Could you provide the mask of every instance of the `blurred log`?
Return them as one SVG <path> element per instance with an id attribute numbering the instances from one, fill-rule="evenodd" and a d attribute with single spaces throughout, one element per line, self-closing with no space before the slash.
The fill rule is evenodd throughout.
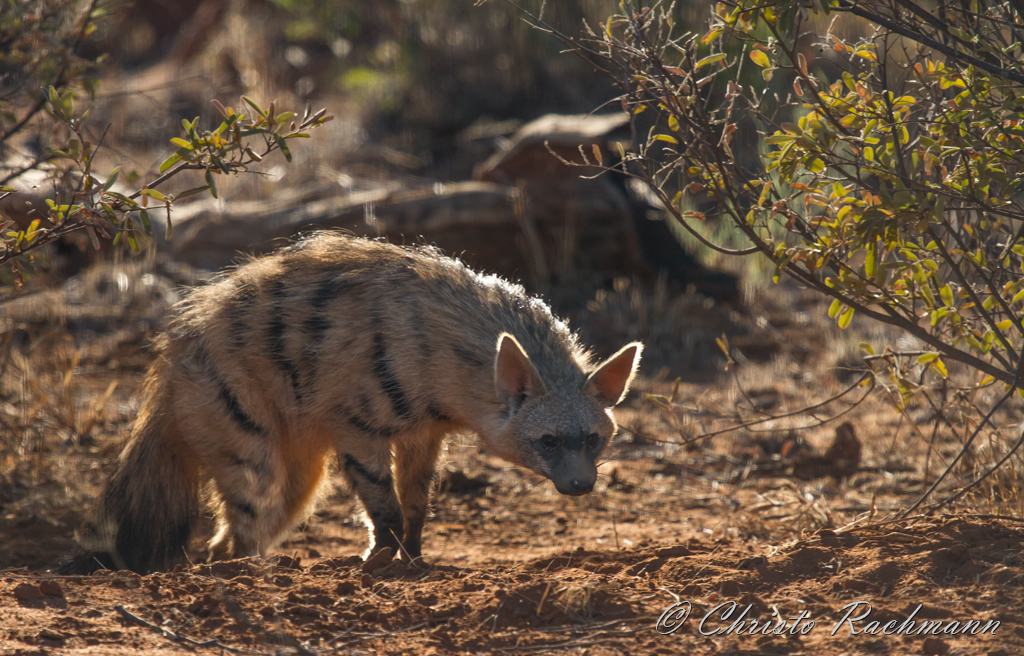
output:
<path id="1" fill-rule="evenodd" d="M 691 254 L 684 249 L 664 219 L 664 212 L 647 189 L 638 189 L 622 172 L 608 171 L 587 164 L 601 164 L 612 169 L 620 160 L 619 145 L 628 148 L 632 141 L 629 131 L 629 117 L 622 112 L 610 115 L 545 116 L 524 126 L 513 137 L 507 148 L 491 157 L 475 171 L 474 178 L 518 186 L 528 195 L 538 217 L 540 242 L 549 243 L 550 233 L 557 233 L 561 224 L 570 222 L 580 210 L 575 204 L 579 199 L 601 199 L 616 210 L 585 214 L 587 224 L 579 237 L 579 250 L 587 256 L 601 250 L 603 240 L 613 238 L 619 251 L 617 271 L 646 274 L 664 271 L 683 288 L 693 284 L 702 295 L 733 303 L 740 298 L 738 279 L 731 274 L 707 269 Z"/>
<path id="2" fill-rule="evenodd" d="M 233 202 L 224 207 L 211 201 L 181 208 L 175 214 L 175 237 L 170 246 L 175 257 L 194 266 L 217 269 L 230 263 L 238 252 L 265 253 L 300 234 L 318 229 L 345 229 L 359 235 L 383 237 L 394 243 L 428 243 L 459 256 L 476 268 L 537 285 L 574 280 L 636 275 L 651 281 L 663 269 L 684 288 L 693 283 L 703 294 L 731 302 L 739 295 L 735 277 L 705 269 L 681 247 L 664 221 L 647 218 L 655 208 L 645 198 L 630 191 L 622 174 L 603 174 L 593 165 L 599 151 L 604 162 L 613 162 L 614 142 L 627 137 L 628 116 L 549 116 L 536 120 L 520 129 L 507 147 L 479 166 L 472 181 L 400 190 L 381 189 L 331 197 L 309 199 L 294 191 L 267 201 Z M 566 160 L 583 166 L 568 166 L 551 152 Z"/>
<path id="3" fill-rule="evenodd" d="M 273 249 L 303 233 L 321 229 L 344 229 L 363 236 L 383 237 L 394 243 L 428 243 L 440 245 L 447 253 L 461 255 L 475 267 L 520 278 L 530 270 L 528 255 L 515 246 L 520 230 L 516 212 L 518 190 L 499 185 L 476 181 L 399 191 L 377 190 L 296 203 L 295 194 L 268 201 L 235 202 L 222 211 L 210 203 L 202 203 L 181 209 L 176 215 L 175 235 L 170 248 L 176 258 L 198 267 L 213 269 L 228 265 L 238 252 L 263 253 Z"/>

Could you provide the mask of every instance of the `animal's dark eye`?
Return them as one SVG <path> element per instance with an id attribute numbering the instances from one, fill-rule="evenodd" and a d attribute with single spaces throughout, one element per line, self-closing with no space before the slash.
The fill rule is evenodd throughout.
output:
<path id="1" fill-rule="evenodd" d="M 593 433 L 588 435 L 586 439 L 586 446 L 591 449 L 595 449 L 598 445 L 600 440 L 599 434 Z"/>
<path id="2" fill-rule="evenodd" d="M 540 441 L 543 448 L 550 451 L 557 449 L 558 445 L 558 440 L 552 435 L 548 434 L 542 436 Z"/>

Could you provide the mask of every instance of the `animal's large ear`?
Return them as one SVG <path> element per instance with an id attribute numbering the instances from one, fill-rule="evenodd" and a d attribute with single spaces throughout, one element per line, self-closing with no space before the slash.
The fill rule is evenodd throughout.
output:
<path id="1" fill-rule="evenodd" d="M 590 375 L 586 384 L 587 391 L 594 396 L 607 407 L 612 407 L 619 403 L 628 391 L 629 387 L 638 367 L 643 346 L 638 341 L 625 346 L 595 369 Z"/>
<path id="2" fill-rule="evenodd" d="M 498 339 L 494 372 L 495 388 L 499 400 L 513 411 L 517 410 L 529 397 L 544 393 L 544 387 L 538 373 L 521 346 L 513 336 L 503 332 Z"/>

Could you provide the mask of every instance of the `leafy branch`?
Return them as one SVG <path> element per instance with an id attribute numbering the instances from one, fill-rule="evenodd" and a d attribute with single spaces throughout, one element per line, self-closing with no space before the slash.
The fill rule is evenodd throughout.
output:
<path id="1" fill-rule="evenodd" d="M 900 409 L 931 381 L 961 397 L 979 420 L 968 431 L 966 450 L 1010 398 L 1024 395 L 1024 154 L 1024 5 L 1018 2 L 942 3 L 934 15 L 911 0 L 724 0 L 713 5 L 707 30 L 695 35 L 675 24 L 675 7 L 667 2 L 642 3 L 626 0 L 618 13 L 574 40 L 535 18 L 536 23 L 617 83 L 622 109 L 630 115 L 635 143 L 614 165 L 617 172 L 643 181 L 660 200 L 668 217 L 717 252 L 741 255 L 759 254 L 774 263 L 776 280 L 786 274 L 832 300 L 827 314 L 845 329 L 858 314 L 902 329 L 922 346 L 909 365 L 907 358 L 885 359 Z M 986 410 L 977 405 L 975 392 L 1000 384 L 1006 393 Z M 946 365 L 954 361 L 980 373 L 958 387 Z M 707 223 L 729 226 L 724 241 L 708 237 Z M 832 15 L 826 32 L 819 17 Z M 837 21 L 851 37 L 838 37 Z M 1020 448 L 1020 439 L 997 465 Z M 929 494 L 948 476 L 954 460 Z"/>
<path id="2" fill-rule="evenodd" d="M 309 104 L 301 118 L 291 111 L 278 111 L 274 102 L 265 110 L 250 98 L 242 97 L 247 114 L 213 101 L 224 119 L 216 129 L 203 131 L 198 128 L 199 119 L 183 120 L 183 136 L 170 140 L 178 149 L 159 166 L 161 175 L 130 194 L 117 190 L 120 168 L 115 168 L 102 180 L 93 173 L 93 164 L 103 139 L 94 147 L 83 132 L 83 117 L 75 116 L 73 91 L 61 93 L 51 86 L 46 110 L 57 123 L 68 131 L 70 137 L 64 148 L 48 150 L 50 161 L 67 163 L 68 169 L 61 178 L 71 182 L 63 185 L 56 199 L 47 199 L 48 210 L 45 218 L 36 219 L 22 230 L 13 221 L 0 221 L 0 264 L 8 264 L 17 281 L 33 272 L 32 252 L 64 235 L 81 230 L 86 232 L 93 247 L 99 249 L 101 238 L 113 240 L 115 246 L 124 240 L 133 251 L 138 251 L 140 241 L 152 235 L 151 211 L 161 210 L 165 213 L 168 238 L 173 228 L 171 208 L 174 202 L 206 191 L 218 198 L 216 177 L 245 171 L 275 151 L 280 151 L 290 163 L 292 155 L 288 140 L 310 137 L 309 132 L 332 119 L 323 108 L 313 113 Z M 175 193 L 164 193 L 157 188 L 185 170 L 204 171 L 206 185 Z M 14 189 L 2 188 L 0 198 L 13 193 Z"/>

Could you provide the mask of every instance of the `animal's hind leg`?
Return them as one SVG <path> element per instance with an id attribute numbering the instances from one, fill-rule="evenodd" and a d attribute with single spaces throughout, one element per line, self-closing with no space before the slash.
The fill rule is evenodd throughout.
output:
<path id="1" fill-rule="evenodd" d="M 272 448 L 272 441 L 268 440 L 258 447 L 249 442 L 244 453 L 228 448 L 217 456 L 217 462 L 210 463 L 216 496 L 218 531 L 209 544 L 210 558 L 214 560 L 265 554 L 267 549 L 272 546 L 276 528 L 282 524 L 287 514 L 283 492 L 287 474 Z"/>
<path id="2" fill-rule="evenodd" d="M 327 479 L 327 460 L 330 450 L 330 441 L 314 434 L 304 435 L 300 439 L 282 443 L 281 450 L 281 459 L 286 466 L 287 481 L 283 490 L 283 513 L 278 524 L 269 527 L 271 545 L 275 544 L 296 525 L 308 517 Z"/>
<path id="3" fill-rule="evenodd" d="M 413 436 L 395 445 L 395 471 L 397 479 L 397 488 L 404 516 L 404 532 L 405 536 L 403 557 L 413 561 L 421 556 L 421 541 L 422 531 L 429 508 L 429 502 L 439 454 L 447 431 L 439 427 L 434 427 L 427 434 Z"/>

